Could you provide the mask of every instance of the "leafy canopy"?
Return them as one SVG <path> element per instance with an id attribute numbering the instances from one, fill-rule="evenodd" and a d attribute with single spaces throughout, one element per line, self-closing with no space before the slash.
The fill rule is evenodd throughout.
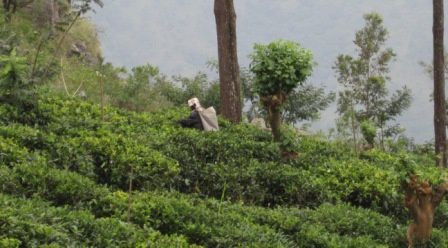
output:
<path id="1" fill-rule="evenodd" d="M 390 64 L 396 56 L 395 52 L 390 48 L 384 48 L 388 37 L 388 30 L 384 27 L 382 17 L 377 13 L 364 14 L 365 25 L 362 29 L 356 32 L 354 43 L 356 47 L 357 56 L 345 55 L 339 55 L 333 68 L 337 75 L 338 82 L 344 89 L 339 92 L 338 103 L 338 111 L 342 120 L 350 120 L 352 132 L 354 137 L 360 124 L 364 121 L 371 121 L 375 126 L 381 130 L 381 140 L 385 137 L 390 137 L 397 133 L 397 125 L 387 125 L 387 122 L 393 121 L 404 111 L 411 105 L 411 91 L 406 87 L 396 91 L 390 96 L 387 84 L 390 80 L 389 74 L 390 70 Z"/>
<path id="2" fill-rule="evenodd" d="M 250 69 L 255 75 L 254 91 L 262 96 L 273 95 L 280 92 L 286 94 L 291 93 L 297 85 L 303 83 L 312 72 L 313 58 L 311 51 L 301 47 L 300 44 L 292 41 L 278 40 L 267 45 L 255 44 L 254 51 L 250 56 L 252 60 Z"/>
<path id="3" fill-rule="evenodd" d="M 324 88 L 315 86 L 310 83 L 306 83 L 299 86 L 288 96 L 283 108 L 282 119 L 285 122 L 293 125 L 295 123 L 299 121 L 311 121 L 315 120 L 319 118 L 320 111 L 324 110 L 333 102 L 335 98 L 335 92 L 326 93 Z"/>

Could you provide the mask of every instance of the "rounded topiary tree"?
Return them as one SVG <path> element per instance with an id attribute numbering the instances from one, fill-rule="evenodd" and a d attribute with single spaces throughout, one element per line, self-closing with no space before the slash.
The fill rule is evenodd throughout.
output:
<path id="1" fill-rule="evenodd" d="M 259 96 L 261 102 L 266 109 L 268 114 L 268 119 L 272 130 L 273 136 L 275 141 L 280 141 L 281 112 L 282 105 L 285 103 L 287 97 L 297 86 L 301 84 L 311 75 L 313 63 L 313 57 L 311 51 L 303 48 L 296 42 L 281 40 L 277 40 L 267 45 L 255 44 L 253 53 L 250 56 L 252 60 L 250 67 L 251 72 L 254 74 L 254 90 Z"/>

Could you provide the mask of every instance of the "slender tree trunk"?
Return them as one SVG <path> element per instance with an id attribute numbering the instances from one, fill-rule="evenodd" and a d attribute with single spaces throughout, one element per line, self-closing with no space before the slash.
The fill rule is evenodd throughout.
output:
<path id="1" fill-rule="evenodd" d="M 354 150 L 355 154 L 358 154 L 358 148 L 356 132 L 356 127 L 355 120 L 356 122 L 355 111 L 353 106 L 353 102 L 351 102 L 351 125 L 353 138 Z"/>
<path id="2" fill-rule="evenodd" d="M 353 140 L 354 150 L 355 154 L 358 154 L 358 149 L 357 138 L 356 133 L 355 120 L 352 116 L 351 118 L 351 122 L 352 130 Z"/>
<path id="3" fill-rule="evenodd" d="M 270 119 L 270 126 L 272 130 L 273 137 L 275 142 L 280 142 L 281 138 L 281 112 L 278 106 L 272 105 L 270 107 L 269 105 Z"/>
<path id="4" fill-rule="evenodd" d="M 236 28 L 236 15 L 234 7 L 233 0 L 215 0 L 214 5 L 214 9 L 217 31 L 217 32 L 219 67 L 220 87 L 221 112 L 224 117 L 235 123 L 241 122 L 242 117 L 241 104 L 241 91 L 239 69 L 237 53 Z"/>
<path id="5" fill-rule="evenodd" d="M 444 11 L 443 0 L 433 0 L 433 24 L 434 58 L 434 119 L 435 141 L 435 151 L 438 156 L 437 163 L 440 166 L 447 166 L 446 127 L 446 113 L 445 96 L 444 59 Z"/>
<path id="6" fill-rule="evenodd" d="M 104 122 L 104 80 L 101 68 L 98 74 L 99 78 L 100 90 L 100 100 L 101 114 L 101 118 Z M 136 112 L 139 112 L 138 106 L 137 104 L 137 108 Z"/>

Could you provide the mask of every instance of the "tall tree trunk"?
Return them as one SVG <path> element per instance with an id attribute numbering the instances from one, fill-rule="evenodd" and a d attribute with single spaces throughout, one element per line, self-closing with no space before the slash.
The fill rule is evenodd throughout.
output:
<path id="1" fill-rule="evenodd" d="M 443 0 L 433 0 L 433 29 L 434 63 L 434 119 L 435 141 L 435 151 L 438 156 L 437 163 L 440 166 L 447 166 L 446 127 L 446 116 L 445 93 L 444 63 L 444 11 Z"/>
<path id="2" fill-rule="evenodd" d="M 234 7 L 233 0 L 215 0 L 214 5 L 214 9 L 217 31 L 217 32 L 219 67 L 220 89 L 221 112 L 224 117 L 235 123 L 241 122 L 242 117 L 241 104 L 241 91 L 239 69 L 237 53 L 236 28 L 236 15 Z"/>

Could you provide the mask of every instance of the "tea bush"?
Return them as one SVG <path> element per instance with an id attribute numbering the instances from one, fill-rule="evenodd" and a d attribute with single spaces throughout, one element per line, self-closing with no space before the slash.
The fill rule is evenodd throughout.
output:
<path id="1" fill-rule="evenodd" d="M 14 195 L 28 197 L 37 196 L 53 202 L 53 204 L 60 205 L 70 205 L 74 207 L 80 207 L 85 208 L 90 206 L 109 192 L 106 187 L 96 185 L 93 181 L 78 174 L 64 170 L 54 169 L 44 165 L 19 164 L 11 168 L 4 166 L 0 166 L 0 176 L 2 180 L 0 184 L 3 193 L 13 194 Z"/>
<path id="2" fill-rule="evenodd" d="M 189 202 L 186 198 L 179 195 L 170 195 L 164 196 L 156 192 L 140 194 L 132 196 L 131 220 L 141 227 L 148 226 L 163 232 L 172 234 L 183 233 L 194 243 L 205 244 L 209 247 L 215 247 L 215 244 L 227 244 L 224 246 L 239 246 L 236 244 L 245 244 L 255 247 L 259 244 L 267 242 L 271 247 L 275 247 L 279 244 L 288 248 L 286 239 L 266 226 L 259 226 L 253 223 L 246 223 L 237 216 L 232 219 L 225 215 L 217 215 L 215 211 L 210 211 L 204 206 L 197 206 Z M 92 181 L 72 172 L 40 166 L 17 165 L 13 168 L 1 167 L 0 176 L 5 179 L 1 183 L 2 192 L 27 197 L 37 196 L 48 200 L 57 205 L 62 206 L 66 204 L 83 209 L 92 209 L 97 216 L 110 217 L 118 216 L 122 221 L 126 221 L 128 216 L 128 194 L 118 192 L 111 194 L 109 190 L 96 184 Z M 242 225 L 239 229 L 235 229 L 235 222 Z M 255 241 L 264 235 L 266 240 Z M 155 215 L 145 215 L 151 212 Z M 234 233 L 229 238 L 230 232 Z"/>
<path id="3" fill-rule="evenodd" d="M 165 194 L 161 192 L 138 194 L 131 196 L 132 205 L 130 210 L 132 222 L 140 226 L 147 225 L 164 233 L 178 233 L 187 236 L 189 241 L 198 244 L 208 247 L 261 247 L 290 247 L 292 244 L 281 234 L 276 232 L 267 226 L 261 226 L 249 221 L 245 221 L 237 215 L 227 215 L 208 209 L 206 205 L 200 201 L 177 195 Z M 102 213 L 125 220 L 128 216 L 128 209 L 129 195 L 124 193 L 116 192 L 107 197 L 101 204 L 104 208 L 100 209 Z"/>
<path id="4" fill-rule="evenodd" d="M 220 198 L 224 195 L 228 200 L 239 201 L 266 206 L 282 205 L 283 204 L 315 207 L 324 202 L 344 201 L 368 208 L 372 207 L 384 213 L 404 215 L 400 195 L 400 181 L 405 180 L 409 166 L 403 166 L 404 162 L 410 164 L 414 158 L 404 158 L 374 150 L 363 154 L 360 160 L 354 158 L 348 146 L 321 140 L 316 137 L 301 137 L 298 143 L 299 157 L 284 164 L 280 158 L 278 145 L 271 142 L 271 135 L 254 127 L 243 125 L 231 125 L 224 122 L 220 132 L 205 133 L 179 127 L 175 121 L 189 113 L 184 110 L 174 109 L 152 114 L 137 114 L 106 107 L 102 121 L 100 107 L 89 103 L 52 97 L 41 99 L 41 108 L 46 110 L 52 121 L 46 125 L 36 129 L 16 124 L 0 128 L 0 133 L 5 137 L 10 138 L 32 150 L 40 150 L 50 163 L 56 167 L 74 171 L 107 185 L 127 190 L 131 176 L 136 189 L 173 188 L 186 193 L 196 192 L 204 196 Z M 430 177 L 436 178 L 440 173 L 436 171 Z"/>
<path id="5" fill-rule="evenodd" d="M 57 136 L 51 133 L 50 134 L 25 126 L 16 124 L 7 126 L 0 126 L 0 161 L 7 164 L 16 163 L 31 159 L 35 155 L 27 150 L 37 151 L 57 168 L 66 169 L 77 172 L 95 180 L 100 183 L 106 184 L 124 189 L 128 188 L 129 180 L 132 176 L 134 188 L 151 189 L 157 187 L 169 187 L 178 173 L 178 165 L 176 161 L 166 157 L 160 153 L 132 139 L 106 132 L 95 137 L 79 132 L 79 137 L 74 138 L 65 136 Z M 131 166 L 133 171 L 131 176 Z"/>
<path id="6" fill-rule="evenodd" d="M 299 155 L 297 159 L 288 162 L 295 167 L 302 168 L 309 168 L 319 166 L 327 161 L 331 159 L 335 159 L 342 160 L 353 158 L 352 149 L 348 145 L 338 141 L 330 142 L 319 137 L 315 136 L 300 136 L 298 144 L 298 151 Z"/>
<path id="7" fill-rule="evenodd" d="M 243 125 L 239 125 L 223 129 L 219 132 L 199 133 L 198 131 L 190 129 L 177 129 L 170 133 L 166 143 L 157 148 L 168 156 L 173 158 L 180 162 L 185 166 L 200 163 L 204 164 L 211 163 L 222 163 L 235 164 L 235 162 L 242 162 L 245 160 L 256 159 L 263 162 L 280 160 L 279 149 L 277 144 L 271 142 L 270 136 L 262 132 L 254 133 L 254 128 Z"/>
<path id="8" fill-rule="evenodd" d="M 234 215 L 241 215 L 243 219 L 249 220 L 261 225 L 267 225 L 283 233 L 294 242 L 297 244 L 314 243 L 316 246 L 303 246 L 306 247 L 320 247 L 316 244 L 322 244 L 322 247 L 373 247 L 382 246 L 399 247 L 404 244 L 404 239 L 401 239 L 404 234 L 403 230 L 394 223 L 393 219 L 379 214 L 375 212 L 342 204 L 335 205 L 325 204 L 314 210 L 309 209 L 283 208 L 268 209 L 259 207 L 250 207 L 214 201 L 207 201 L 208 208 L 222 213 Z M 324 236 L 328 237 L 331 240 L 322 241 Z M 319 230 L 314 237 L 313 230 Z M 353 245 L 346 246 L 347 243 L 352 243 Z"/>
<path id="9" fill-rule="evenodd" d="M 16 195 L 37 196 L 44 198 L 58 205 L 72 204 L 82 209 L 91 209 L 96 216 L 125 221 L 129 219 L 139 227 L 150 227 L 165 234 L 182 234 L 186 236 L 190 243 L 195 243 L 210 247 L 222 246 L 231 247 L 245 245 L 249 246 L 278 247 L 294 247 L 298 244 L 310 244 L 305 247 L 376 247 L 382 245 L 397 247 L 404 241 L 405 229 L 397 227 L 393 220 L 372 211 L 355 208 L 343 205 L 323 205 L 315 210 L 302 210 L 294 208 L 283 208 L 269 209 L 258 207 L 252 207 L 213 200 L 204 200 L 175 193 L 156 192 L 140 193 L 133 193 L 129 200 L 129 194 L 121 192 L 113 192 L 95 183 L 72 172 L 44 167 L 40 170 L 35 166 L 15 166 L 16 171 L 4 166 L 0 172 L 1 178 L 5 178 L 1 186 L 4 192 Z M 441 244 L 447 240 L 438 234 L 432 241 Z M 258 237 L 266 237 L 258 242 Z M 29 182 L 23 187 L 22 182 Z M 8 184 L 14 186 L 8 188 Z"/>
<path id="10" fill-rule="evenodd" d="M 124 189 L 128 189 L 131 176 L 133 180 L 133 187 L 137 189 L 152 189 L 162 187 L 169 187 L 172 183 L 173 179 L 178 173 L 179 169 L 177 161 L 169 158 L 149 147 L 134 140 L 118 135 L 114 135 L 108 133 L 95 137 L 88 135 L 75 138 L 64 138 L 57 140 L 50 145 L 50 149 L 47 151 L 54 166 L 60 168 L 65 168 L 79 173 L 95 180 L 96 182 Z"/>
<path id="11" fill-rule="evenodd" d="M 12 238 L 5 237 L 7 238 L 0 238 L 0 247 L 3 248 L 19 248 L 21 243 L 20 240 Z"/>
<path id="12" fill-rule="evenodd" d="M 160 153 L 150 148 L 131 139 L 125 138 L 121 136 L 112 135 L 98 138 L 94 137 L 85 137 L 79 139 L 79 144 L 87 149 L 95 165 L 95 173 L 97 182 L 118 187 L 122 189 L 127 189 L 131 176 L 135 188 L 140 189 L 153 189 L 159 187 L 168 187 L 172 184 L 172 180 L 178 173 L 178 166 L 177 161 L 166 157 Z"/>
<path id="13" fill-rule="evenodd" d="M 87 246 L 94 247 L 171 247 L 179 245 L 175 247 L 189 247 L 187 242 L 182 236 L 165 236 L 149 228 L 142 228 L 111 218 L 101 218 L 97 219 L 87 211 L 73 211 L 66 208 L 55 208 L 38 199 L 25 200 L 0 194 L 0 205 L 2 212 L 0 215 L 0 240 L 11 247 L 19 244 L 28 247 L 42 246 L 45 245 L 53 247 L 83 247 Z"/>
<path id="14" fill-rule="evenodd" d="M 0 137 L 14 140 L 17 144 L 26 148 L 31 151 L 40 150 L 45 148 L 49 138 L 50 138 L 50 135 L 42 132 L 38 129 L 32 128 L 28 126 L 18 124 L 18 123 L 2 126 L 0 124 Z"/>
<path id="15" fill-rule="evenodd" d="M 404 245 L 408 214 L 402 203 L 401 185 L 411 172 L 437 185 L 446 173 L 430 164 L 430 159 L 421 155 L 402 153 L 392 154 L 374 150 L 363 152 L 359 158 L 351 154 L 349 146 L 311 136 L 301 136 L 295 146 L 298 154 L 297 158 L 286 161 L 281 158 L 279 145 L 271 142 L 271 134 L 245 124 L 233 125 L 223 121 L 219 132 L 207 133 L 182 128 L 175 122 L 189 113 L 183 109 L 172 109 L 162 112 L 138 114 L 105 107 L 103 114 L 99 107 L 90 103 L 52 97 L 40 99 L 40 109 L 48 118 L 48 122 L 32 125 L 8 122 L 8 118 L 15 114 L 13 107 L 0 105 L 0 149 L 0 189 L 3 194 L 29 198 L 38 197 L 68 211 L 82 211 L 93 216 L 95 223 L 103 223 L 101 218 L 110 219 L 111 229 L 104 225 L 105 234 L 98 231 L 98 239 L 121 239 L 107 236 L 115 231 L 116 221 L 130 225 L 137 230 L 151 228 L 167 235 L 182 235 L 186 238 L 178 237 L 183 245 L 196 244 L 208 247 L 298 247 L 400 247 Z M 446 241 L 446 200 L 439 208 L 434 220 L 435 232 L 432 241 L 434 247 Z M 72 237 L 55 226 L 39 222 L 32 225 L 28 223 L 19 228 L 37 228 L 53 233 L 56 238 L 55 245 Z M 0 241 L 11 246 L 26 246 L 27 242 L 15 236 L 0 236 Z M 136 192 L 128 193 L 130 179 Z M 188 196 L 166 190 L 193 194 Z M 169 240 L 175 237 L 158 235 Z"/>
<path id="16" fill-rule="evenodd" d="M 208 247 L 234 246 L 236 244 L 245 246 L 280 247 L 284 246 L 293 247 L 301 246 L 308 247 L 399 247 L 405 246 L 405 235 L 407 226 L 397 225 L 393 219 L 368 210 L 351 207 L 347 205 L 333 205 L 325 204 L 315 210 L 283 209 L 270 209 L 250 207 L 211 200 L 200 200 L 193 197 L 186 197 L 178 194 L 157 192 L 150 194 L 146 193 L 132 196 L 131 221 L 139 225 L 147 224 L 164 233 L 173 231 L 186 235 L 189 239 Z M 128 214 L 127 208 L 128 194 L 117 192 L 109 196 L 101 205 L 108 206 L 100 211 L 124 220 Z M 443 247 L 448 240 L 444 235 L 437 234 L 430 240 L 437 247 Z M 259 243 L 256 237 L 262 237 L 263 243 Z M 282 237 L 283 242 L 279 242 L 278 237 Z M 241 226 L 241 221 L 247 224 Z M 240 228 L 246 229 L 240 233 Z M 225 233 L 227 238 L 221 238 Z"/>
<path id="17" fill-rule="evenodd" d="M 29 153 L 27 149 L 20 146 L 12 140 L 6 138 L 0 137 L 0 164 L 14 165 L 30 159 L 31 154 Z"/>

